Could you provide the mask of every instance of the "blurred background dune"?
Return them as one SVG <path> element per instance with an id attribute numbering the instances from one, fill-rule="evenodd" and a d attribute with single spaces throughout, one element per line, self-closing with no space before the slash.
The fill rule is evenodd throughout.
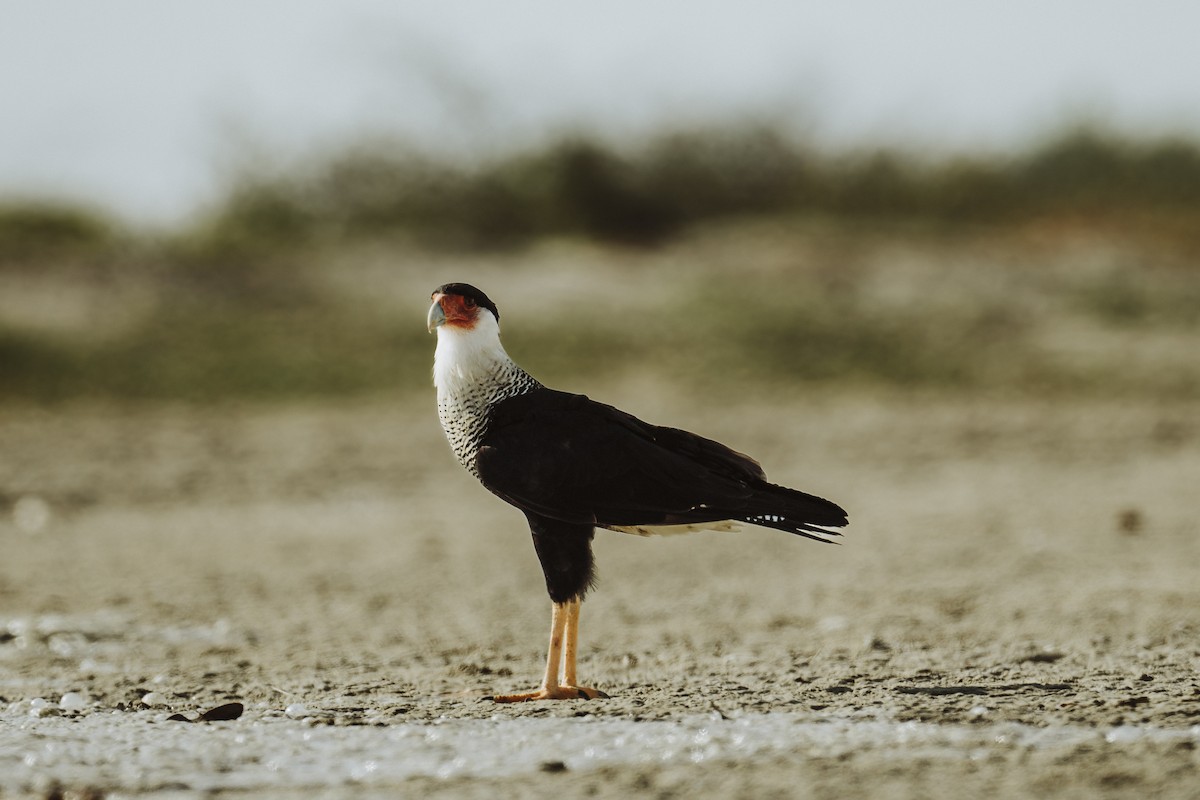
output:
<path id="1" fill-rule="evenodd" d="M 689 389 L 813 387 L 1197 398 L 1200 364 L 1194 353 L 1200 310 L 1200 93 L 1187 71 L 1186 35 L 1200 15 L 1173 2 L 965 10 L 947 2 L 857 3 L 817 11 L 783 3 L 633 5 L 447 3 L 164 4 L 125 2 L 6 4 L 0 55 L 4 118 L 0 139 L 0 402 L 281 400 L 427 393 L 431 343 L 420 324 L 429 289 L 449 279 L 478 282 L 501 303 L 511 350 L 550 381 L 641 372 Z"/>

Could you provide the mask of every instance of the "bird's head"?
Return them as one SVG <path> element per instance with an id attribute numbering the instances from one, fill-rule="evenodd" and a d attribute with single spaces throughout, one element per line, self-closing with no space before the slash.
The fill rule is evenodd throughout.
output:
<path id="1" fill-rule="evenodd" d="M 499 314 L 497 307 L 483 292 L 473 286 L 463 283 L 448 283 L 437 288 L 432 294 L 432 304 L 427 315 L 427 328 L 431 332 L 443 327 L 465 332 L 474 330 L 489 315 L 493 324 L 498 324 Z"/>
<path id="2" fill-rule="evenodd" d="M 448 283 L 433 292 L 427 319 L 428 330 L 438 332 L 434 369 L 434 381 L 439 391 L 452 393 L 476 385 L 495 373 L 497 365 L 511 364 L 511 360 L 505 352 L 499 337 L 499 313 L 494 303 L 479 289 L 464 283 Z"/>

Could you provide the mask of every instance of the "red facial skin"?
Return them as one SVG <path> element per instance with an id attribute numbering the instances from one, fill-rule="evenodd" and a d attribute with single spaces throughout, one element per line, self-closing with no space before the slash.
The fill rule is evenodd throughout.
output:
<path id="1" fill-rule="evenodd" d="M 474 300 L 459 295 L 436 293 L 432 296 L 433 302 L 438 303 L 441 307 L 446 318 L 445 325 L 462 329 L 472 329 L 475 325 L 479 309 Z"/>

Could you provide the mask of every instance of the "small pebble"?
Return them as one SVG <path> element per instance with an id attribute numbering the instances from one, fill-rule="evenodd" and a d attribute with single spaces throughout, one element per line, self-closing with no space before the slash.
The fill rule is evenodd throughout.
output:
<path id="1" fill-rule="evenodd" d="M 59 705 L 61 709 L 68 710 L 77 710 L 85 708 L 88 704 L 88 699 L 85 694 L 78 692 L 68 692 L 60 698 Z"/>
<path id="2" fill-rule="evenodd" d="M 230 702 L 205 711 L 200 716 L 200 721 L 208 722 L 215 721 L 229 721 L 238 719 L 244 712 L 244 704 L 237 702 Z"/>
<path id="3" fill-rule="evenodd" d="M 285 715 L 293 719 L 305 717 L 310 713 L 306 705 L 302 703 L 294 703 L 287 706 L 284 711 Z"/>
<path id="4" fill-rule="evenodd" d="M 1137 741 L 1143 738 L 1145 734 L 1143 730 L 1133 725 L 1119 725 L 1108 732 L 1105 736 L 1105 740 L 1111 744 L 1129 744 Z"/>
<path id="5" fill-rule="evenodd" d="M 44 699 L 40 698 L 33 698 L 29 703 L 29 716 L 36 718 L 61 715 L 61 711 L 56 704 L 49 702 Z"/>
<path id="6" fill-rule="evenodd" d="M 141 697 L 141 703 L 150 707 L 165 705 L 165 699 L 161 693 L 152 691 L 147 693 Z"/>

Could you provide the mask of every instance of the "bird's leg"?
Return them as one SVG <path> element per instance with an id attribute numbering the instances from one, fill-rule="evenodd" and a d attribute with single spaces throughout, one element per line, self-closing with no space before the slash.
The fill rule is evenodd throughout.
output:
<path id="1" fill-rule="evenodd" d="M 574 685 L 576 643 L 578 627 L 579 600 L 553 604 L 551 632 L 545 673 L 541 687 L 533 692 L 510 695 L 498 695 L 493 697 L 494 702 L 505 703 L 553 699 L 590 699 L 608 696 L 597 690 Z M 564 677 L 563 682 L 559 680 L 560 672 Z M 567 645 L 564 651 L 564 639 Z"/>
<path id="2" fill-rule="evenodd" d="M 576 685 L 576 660 L 578 640 L 578 628 L 581 605 L 579 599 L 572 599 L 566 603 L 566 619 L 564 629 L 564 648 L 562 656 L 561 685 L 572 686 Z"/>
<path id="3" fill-rule="evenodd" d="M 557 699 L 552 696 L 558 687 L 558 676 L 561 659 L 564 629 L 567 620 L 566 603 L 554 603 L 552 607 L 552 621 L 545 673 L 540 689 L 533 692 L 519 694 L 494 696 L 493 701 L 500 703 L 507 703 L 541 699 Z"/>
<path id="4" fill-rule="evenodd" d="M 607 694 L 594 688 L 578 686 L 576 679 L 576 660 L 581 602 L 577 597 L 567 602 L 566 615 L 566 621 L 564 629 L 564 647 L 562 657 L 561 686 L 574 690 L 587 699 L 608 698 Z"/>
<path id="5" fill-rule="evenodd" d="M 558 686 L 558 676 L 563 644 L 564 632 L 568 617 L 566 609 L 568 604 L 553 603 L 552 608 L 552 622 L 550 639 L 547 656 L 547 662 L 541 688 L 542 692 Z"/>

